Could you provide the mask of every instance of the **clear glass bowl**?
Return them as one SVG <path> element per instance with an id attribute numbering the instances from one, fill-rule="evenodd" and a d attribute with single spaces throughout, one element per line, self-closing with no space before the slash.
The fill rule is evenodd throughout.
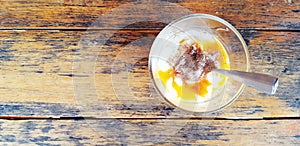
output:
<path id="1" fill-rule="evenodd" d="M 158 74 L 159 70 L 165 70 L 168 68 L 172 67 L 172 61 L 177 54 L 178 57 L 179 47 L 183 40 L 188 40 L 191 42 L 197 42 L 200 44 L 211 44 L 202 46 L 209 52 L 215 46 L 212 44 L 221 44 L 226 54 L 224 58 L 226 58 L 229 65 L 226 67 L 219 66 L 216 68 L 244 71 L 249 71 L 250 66 L 249 61 L 248 49 L 244 40 L 240 34 L 231 24 L 220 18 L 215 16 L 204 14 L 194 14 L 183 17 L 172 22 L 163 29 L 158 35 L 152 45 L 149 56 L 149 67 L 152 80 L 158 93 L 167 101 L 172 105 L 183 110 L 187 111 L 204 113 L 216 111 L 228 106 L 237 99 L 243 90 L 244 86 L 243 84 L 226 77 L 222 77 L 224 80 L 220 86 L 214 83 L 217 82 L 216 73 L 210 77 L 211 82 L 213 82 L 210 88 L 209 94 L 205 97 L 197 97 L 197 100 L 186 100 L 177 96 L 172 93 L 171 89 L 169 90 L 166 84 L 165 85 Z M 223 57 L 225 53 L 219 50 L 219 55 L 223 53 Z M 185 95 L 189 93 L 181 93 Z M 215 42 L 213 43 L 206 43 L 208 42 Z"/>

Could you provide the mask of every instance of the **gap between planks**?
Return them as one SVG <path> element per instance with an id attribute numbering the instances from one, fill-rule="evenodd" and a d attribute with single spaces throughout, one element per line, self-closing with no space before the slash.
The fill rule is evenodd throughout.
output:
<path id="1" fill-rule="evenodd" d="M 77 28 L 79 27 L 60 28 L 52 27 L 54 28 L 46 27 L 32 27 L 16 28 L 12 28 L 8 27 L 6 28 L 0 28 L 0 31 L 26 31 L 35 30 L 54 31 L 88 31 L 86 30 L 93 31 L 116 30 L 121 30 L 119 29 L 130 31 L 136 30 L 147 31 L 157 30 L 159 31 L 163 29 L 164 28 L 117 28 L 91 28 L 83 27 Z M 278 32 L 280 31 L 285 32 L 300 32 L 300 28 L 298 29 L 282 29 L 264 28 L 235 28 L 238 30 L 259 31 L 263 31 Z"/>
<path id="2" fill-rule="evenodd" d="M 130 118 L 132 117 L 124 118 L 107 118 L 87 117 L 80 116 L 76 117 L 61 117 L 41 116 L 0 116 L 0 119 L 5 120 L 218 120 L 227 120 L 232 121 L 230 120 L 236 121 L 240 121 L 259 120 L 266 120 L 264 121 L 271 120 L 300 120 L 300 117 L 291 116 L 289 117 L 225 117 L 227 118 L 219 117 L 195 117 L 175 118 L 167 118 L 162 117 L 146 118 Z"/>

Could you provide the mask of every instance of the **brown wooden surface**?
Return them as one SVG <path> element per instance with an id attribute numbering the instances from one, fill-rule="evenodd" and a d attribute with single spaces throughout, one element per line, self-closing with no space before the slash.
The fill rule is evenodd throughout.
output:
<path id="1" fill-rule="evenodd" d="M 238 28 L 279 29 L 300 30 L 299 17 L 300 2 L 296 0 L 271 0 L 261 1 L 251 0 L 247 1 L 233 0 L 218 0 L 214 1 L 198 0 L 188 0 L 178 1 L 174 0 L 166 1 L 144 1 L 136 2 L 128 0 L 123 1 L 109 0 L 97 0 L 93 1 L 89 0 L 31 0 L 26 1 L 20 0 L 1 0 L 0 13 L 1 25 L 1 29 L 7 29 L 24 28 L 28 29 L 51 28 L 59 29 L 82 28 L 87 28 L 101 17 L 107 21 L 102 21 L 101 24 L 96 27 L 100 29 L 111 28 L 115 28 L 127 21 L 134 21 L 134 20 L 142 17 L 146 19 L 151 20 L 158 17 L 162 19 L 186 15 L 188 13 L 205 13 L 215 15 L 227 20 Z M 133 28 L 163 28 L 164 25 L 138 24 L 131 26 Z M 104 17 L 110 14 L 113 17 Z M 181 11 L 174 11 L 179 9 L 177 8 L 180 7 Z"/>
<path id="2" fill-rule="evenodd" d="M 226 121 L 206 120 L 202 121 L 196 120 L 170 120 L 166 122 L 172 122 L 168 128 L 172 128 L 177 130 L 171 131 L 160 124 L 161 120 L 101 120 L 99 121 L 77 120 L 14 120 L 10 121 L 4 120 L 0 120 L 1 130 L 0 145 L 9 145 L 119 145 L 123 144 L 134 145 L 299 145 L 299 120 L 280 120 L 266 121 L 262 120 L 254 121 Z M 157 129 L 150 129 L 147 127 L 153 127 L 154 124 Z M 97 125 L 97 127 L 90 126 L 91 123 Z M 179 129 L 175 126 L 181 126 Z"/>
<path id="3" fill-rule="evenodd" d="M 300 41 L 299 25 L 300 15 L 300 2 L 293 0 L 261 1 L 198 1 L 141 2 L 123 1 L 56 0 L 52 1 L 48 0 L 39 1 L 35 0 L 24 1 L 18 0 L 9 1 L 1 0 L 0 11 L 0 118 L 0 145 L 48 145 L 118 145 L 122 144 L 137 145 L 280 145 L 300 145 L 300 100 Z M 191 13 L 206 13 L 215 15 L 227 20 L 239 29 L 247 43 L 250 55 L 251 70 L 279 76 L 279 87 L 275 95 L 268 95 L 250 88 L 246 88 L 239 98 L 229 107 L 221 111 L 204 115 L 184 112 L 169 105 L 155 92 L 151 83 L 147 66 L 148 53 L 154 38 L 165 25 L 173 19 Z"/>
<path id="4" fill-rule="evenodd" d="M 100 48 L 97 46 L 89 46 L 92 52 L 82 52 L 79 44 L 82 35 L 86 39 L 92 40 L 104 33 L 108 33 L 111 31 L 93 31 L 88 33 L 80 31 L 45 31 L 32 30 L 28 31 L 8 31 L 2 32 L 0 44 L 3 50 L 1 68 L 1 91 L 0 100 L 5 103 L 16 102 L 26 103 L 33 102 L 40 104 L 29 104 L 29 108 L 19 112 L 15 110 L 14 115 L 22 115 L 35 109 L 33 115 L 44 116 L 52 116 L 58 113 L 41 111 L 39 107 L 43 104 L 55 107 L 58 104 L 65 104 L 74 109 L 69 113 L 69 108 L 60 111 L 69 115 L 81 105 L 88 109 L 88 116 L 100 116 L 98 110 L 106 111 L 107 109 L 98 109 L 98 107 L 111 105 L 109 111 L 116 117 L 149 117 L 164 116 L 168 117 L 173 116 L 183 116 L 187 113 L 173 112 L 171 116 L 160 109 L 171 108 L 154 92 L 150 79 L 147 64 L 149 49 L 154 37 L 159 31 L 153 30 L 149 31 L 141 30 L 132 31 L 126 30 L 120 31 L 110 38 L 109 43 Z M 299 32 L 278 32 L 254 31 L 242 30 L 245 39 L 249 41 L 249 50 L 251 58 L 251 69 L 254 71 L 268 73 L 279 76 L 280 80 L 280 85 L 275 95 L 267 95 L 250 88 L 246 88 L 244 92 L 238 100 L 230 107 L 221 112 L 219 116 L 224 117 L 244 116 L 249 117 L 270 117 L 299 116 L 299 54 L 297 41 L 300 37 Z M 97 91 L 73 91 L 76 90 L 87 90 L 91 89 L 84 85 L 87 78 L 94 77 L 77 76 L 76 70 L 72 71 L 73 63 L 80 63 L 83 61 L 75 59 L 83 54 L 86 56 L 92 56 L 97 50 L 99 51 L 98 58 L 96 62 L 94 83 Z M 101 102 L 91 103 L 77 96 L 77 92 L 97 93 Z M 135 41 L 141 39 L 141 36 L 145 37 L 143 42 L 143 46 L 139 46 Z M 94 94 L 84 96 L 87 100 L 91 100 L 95 99 Z M 126 79 L 120 81 L 119 77 L 126 77 Z M 2 111 L 1 115 L 11 114 Z M 126 46 L 120 47 L 120 44 L 129 44 Z M 80 110 L 77 114 L 85 112 L 85 110 Z M 127 97 L 121 98 L 126 95 L 133 95 L 128 98 Z M 126 86 L 121 89 L 120 86 Z"/>

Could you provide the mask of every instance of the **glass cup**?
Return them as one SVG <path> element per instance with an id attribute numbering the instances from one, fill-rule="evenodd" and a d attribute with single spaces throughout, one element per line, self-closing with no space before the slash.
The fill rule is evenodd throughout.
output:
<path id="1" fill-rule="evenodd" d="M 249 61 L 248 49 L 244 40 L 238 31 L 230 24 L 224 20 L 218 17 L 206 14 L 192 14 L 178 19 L 172 22 L 163 29 L 158 35 L 152 45 L 149 56 L 149 68 L 152 80 L 156 90 L 159 94 L 162 97 L 172 105 L 178 108 L 186 111 L 204 113 L 216 111 L 228 106 L 238 98 L 244 88 L 243 84 L 217 73 L 213 71 L 208 73 L 205 77 L 207 78 L 207 84 L 194 84 L 191 88 L 190 84 L 183 82 L 182 77 L 176 78 L 176 72 L 167 72 L 171 69 L 172 69 L 178 60 L 183 54 L 182 46 L 194 45 L 197 44 L 206 55 L 217 56 L 215 59 L 216 63 L 216 68 L 225 69 L 244 71 L 249 71 L 250 66 Z M 199 72 L 190 72 L 191 77 Z M 205 94 L 199 94 L 205 90 Z M 186 69 L 190 68 L 182 66 Z M 161 73 L 168 73 L 164 75 Z"/>

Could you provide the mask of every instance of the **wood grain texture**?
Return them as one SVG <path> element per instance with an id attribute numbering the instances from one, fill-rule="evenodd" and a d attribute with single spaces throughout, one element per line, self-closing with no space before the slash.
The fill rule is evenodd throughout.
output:
<path id="1" fill-rule="evenodd" d="M 38 116 L 84 116 L 107 117 L 130 117 L 134 118 L 145 117 L 151 118 L 156 117 L 179 117 L 202 116 L 179 111 L 166 103 L 153 89 L 148 72 L 148 53 L 154 37 L 158 34 L 159 30 L 126 30 L 76 31 L 59 31 L 33 30 L 31 31 L 2 31 L 0 35 L 1 54 L 0 59 L 1 76 L 0 87 L 1 115 Z M 247 87 L 237 101 L 223 111 L 208 116 L 235 117 L 285 117 L 294 116 L 299 117 L 300 74 L 299 49 L 299 41 L 300 36 L 298 32 L 257 31 L 249 30 L 240 30 L 249 46 L 250 57 L 253 71 L 273 74 L 279 76 L 280 85 L 276 95 L 268 95 Z M 90 73 L 78 74 L 78 69 L 91 70 L 91 64 L 95 65 Z M 79 68 L 73 67 L 76 63 L 83 66 Z M 91 59 L 97 56 L 96 60 Z"/>
<path id="2" fill-rule="evenodd" d="M 256 121 L 239 121 L 191 120 L 170 120 L 166 121 L 158 120 L 111 120 L 95 120 L 91 121 L 83 120 L 0 120 L 0 144 L 3 145 L 119 145 L 123 144 L 134 145 L 300 145 L 299 132 L 300 124 L 298 120 L 282 120 L 266 121 L 262 120 Z"/>
<path id="3" fill-rule="evenodd" d="M 136 2 L 128 0 L 124 1 L 114 0 L 97 0 L 93 1 L 87 0 L 36 0 L 30 0 L 26 1 L 20 0 L 1 0 L 0 13 L 0 29 L 70 29 L 79 28 L 84 29 L 92 27 L 99 29 L 109 28 L 116 29 L 123 28 L 124 23 L 132 28 L 163 28 L 169 22 L 184 15 L 195 13 L 205 13 L 218 16 L 228 21 L 238 28 L 265 29 L 277 29 L 300 30 L 299 18 L 300 2 L 297 0 L 275 0 L 258 1 L 254 0 L 244 1 L 237 0 L 225 1 L 221 0 L 213 1 L 199 0 L 195 1 L 191 0 L 183 0 L 179 1 L 175 0 L 167 1 L 140 1 Z M 151 22 L 144 23 L 146 20 Z"/>
<path id="4" fill-rule="evenodd" d="M 47 145 L 52 146 L 69 145 L 221 145 L 300 145 L 300 52 L 299 48 L 300 44 L 300 0 L 269 0 L 263 1 L 217 0 L 213 1 L 199 0 L 143 0 L 139 1 L 125 0 L 0 0 L 0 145 Z M 206 13 L 221 17 L 237 27 L 244 37 L 249 48 L 251 67 L 252 71 L 267 73 L 279 76 L 279 87 L 276 95 L 268 95 L 247 87 L 239 98 L 229 107 L 219 112 L 207 114 L 197 114 L 183 112 L 169 105 L 155 92 L 150 80 L 148 69 L 148 56 L 150 47 L 155 37 L 164 26 L 171 21 L 180 17 L 192 13 Z"/>

